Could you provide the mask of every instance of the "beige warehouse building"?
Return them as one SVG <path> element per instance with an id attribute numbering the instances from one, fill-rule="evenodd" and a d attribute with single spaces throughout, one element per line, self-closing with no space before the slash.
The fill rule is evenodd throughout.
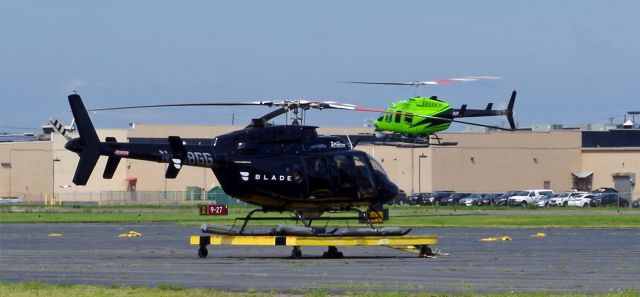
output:
<path id="1" fill-rule="evenodd" d="M 572 188 L 593 189 L 600 187 L 616 188 L 632 199 L 640 199 L 640 189 L 635 186 L 635 177 L 640 171 L 640 129 L 599 131 L 561 130 L 469 133 L 443 133 L 439 135 L 446 141 L 457 142 L 457 146 L 397 147 L 362 142 L 355 148 L 367 152 L 380 161 L 392 180 L 407 193 L 446 190 L 473 192 L 499 192 L 518 189 L 543 188 L 564 191 Z M 176 179 L 164 179 L 166 164 L 123 159 L 111 180 L 102 179 L 102 174 L 107 158 L 101 158 L 86 186 L 76 187 L 71 183 L 78 157 L 64 148 L 67 139 L 54 134 L 50 140 L 0 142 L 0 197 L 18 197 L 31 202 L 43 202 L 55 194 L 62 201 L 90 201 L 99 202 L 121 196 L 131 198 L 128 194 L 160 196 L 169 193 L 182 193 L 193 187 L 210 189 L 219 185 L 210 169 L 185 167 Z M 121 142 L 165 138 L 174 134 L 184 138 L 208 138 L 242 128 L 237 126 L 192 126 L 142 125 L 138 124 L 128 129 L 97 129 L 101 140 L 108 136 L 115 137 Z M 355 139 L 359 134 L 371 132 L 369 128 L 319 128 L 320 134 L 350 135 Z"/>

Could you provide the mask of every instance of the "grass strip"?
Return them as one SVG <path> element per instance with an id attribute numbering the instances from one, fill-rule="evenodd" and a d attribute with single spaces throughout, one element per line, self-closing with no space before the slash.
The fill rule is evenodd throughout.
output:
<path id="1" fill-rule="evenodd" d="M 451 296 L 456 297 L 519 297 L 523 296 L 546 297 L 639 297 L 640 293 L 634 289 L 620 291 L 616 290 L 597 294 L 575 293 L 524 292 L 515 292 L 488 294 L 480 294 L 469 292 L 438 292 L 434 293 L 424 292 L 413 293 L 409 292 L 389 292 L 381 291 L 336 293 L 319 290 L 311 290 L 307 292 L 284 292 L 262 291 L 249 289 L 245 291 L 231 292 L 224 292 L 212 289 L 196 288 L 189 288 L 179 285 L 166 284 L 155 287 L 135 286 L 131 287 L 115 286 L 76 285 L 60 284 L 56 285 L 37 282 L 11 283 L 0 282 L 0 296 L 7 297 L 45 296 L 50 297 L 102 296 L 161 297 L 206 296 L 219 297 L 274 296 L 303 296 L 313 297 L 338 296 L 367 297 L 371 296 L 390 297 L 420 297 L 424 296 L 443 297 Z"/>
<path id="2" fill-rule="evenodd" d="M 512 214 L 508 212 L 496 214 L 450 213 L 428 213 L 395 215 L 392 211 L 391 218 L 383 225 L 409 227 L 464 227 L 485 228 L 505 227 L 524 228 L 528 227 L 543 228 L 640 228 L 640 214 L 635 212 L 625 213 L 589 213 L 573 214 L 551 213 L 541 214 L 534 212 L 519 214 Z M 189 211 L 174 213 L 144 211 L 146 212 L 36 212 L 0 213 L 0 223 L 134 223 L 157 222 L 171 222 L 189 225 L 198 225 L 202 223 L 221 224 L 229 225 L 234 223 L 234 218 L 244 216 L 246 212 L 242 211 L 232 211 L 229 216 L 200 216 L 196 211 Z M 253 221 L 249 224 L 256 226 L 270 226 L 293 223 L 293 221 L 281 220 Z M 329 226 L 343 226 L 347 223 L 352 226 L 361 226 L 353 221 L 340 220 L 336 221 L 329 221 Z M 279 214 L 271 213 L 267 214 L 256 214 L 256 217 L 265 216 L 278 216 Z M 329 214 L 332 216 L 353 217 L 353 214 L 349 215 L 341 214 Z M 323 225 L 321 220 L 316 224 Z"/>

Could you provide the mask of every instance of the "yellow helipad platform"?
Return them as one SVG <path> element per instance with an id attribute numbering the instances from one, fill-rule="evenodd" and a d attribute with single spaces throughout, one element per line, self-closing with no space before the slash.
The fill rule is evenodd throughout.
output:
<path id="1" fill-rule="evenodd" d="M 250 235 L 213 235 L 199 236 L 195 235 L 190 237 L 190 245 L 199 245 L 198 255 L 202 258 L 206 257 L 208 253 L 206 245 L 237 245 L 260 246 L 291 246 L 294 248 L 292 254 L 292 258 L 299 258 L 301 254 L 300 246 L 325 246 L 329 247 L 329 251 L 323 255 L 326 257 L 341 257 L 342 253 L 338 252 L 336 247 L 341 246 L 381 246 L 414 253 L 422 257 L 428 257 L 432 255 L 429 245 L 437 244 L 438 240 L 436 236 L 329 236 L 281 236 L 259 235 L 254 236 Z"/>

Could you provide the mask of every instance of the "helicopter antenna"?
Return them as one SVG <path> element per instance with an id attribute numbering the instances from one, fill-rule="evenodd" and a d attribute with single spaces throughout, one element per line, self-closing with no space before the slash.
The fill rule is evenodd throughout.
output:
<path id="1" fill-rule="evenodd" d="M 355 148 L 354 147 L 354 146 L 350 138 L 348 133 L 345 131 L 345 134 L 347 138 L 351 149 Z"/>

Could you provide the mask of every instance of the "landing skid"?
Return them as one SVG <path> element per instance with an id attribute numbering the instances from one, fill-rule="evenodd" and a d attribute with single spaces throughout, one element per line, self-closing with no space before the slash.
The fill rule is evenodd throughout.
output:
<path id="1" fill-rule="evenodd" d="M 437 134 L 431 134 L 424 136 L 420 136 L 410 135 L 410 136 L 398 134 L 385 134 L 381 141 L 375 141 L 371 143 L 378 145 L 384 145 L 400 147 L 411 147 L 415 148 L 418 147 L 428 147 L 432 145 L 437 146 L 453 146 L 457 145 L 457 142 L 447 142 L 443 141 Z"/>
<path id="2" fill-rule="evenodd" d="M 413 229 L 404 229 L 397 227 L 384 227 L 376 229 L 366 228 L 335 228 L 329 229 L 318 227 L 310 227 L 287 225 L 282 225 L 272 228 L 268 231 L 258 232 L 246 232 L 240 233 L 229 226 L 205 224 L 201 226 L 201 232 L 215 235 L 230 236 L 292 236 L 335 237 L 343 237 L 388 236 L 404 236 L 410 233 Z"/>
<path id="3" fill-rule="evenodd" d="M 325 246 L 329 249 L 321 255 L 325 258 L 343 258 L 343 253 L 338 250 L 338 246 L 380 246 L 416 254 L 422 258 L 433 258 L 438 254 L 433 252 L 430 246 L 438 243 L 437 236 L 345 236 L 333 237 L 311 236 L 279 236 L 257 235 L 242 235 L 238 236 L 228 235 L 212 235 L 210 236 L 190 236 L 190 244 L 199 246 L 198 252 L 199 258 L 206 258 L 209 252 L 207 246 L 211 245 L 256 246 L 292 246 L 291 258 L 298 259 L 302 257 L 302 251 L 301 247 L 310 246 Z"/>
<path id="4" fill-rule="evenodd" d="M 255 209 L 251 211 L 243 218 L 235 218 L 233 226 L 227 226 L 203 224 L 200 229 L 206 233 L 222 235 L 253 235 L 257 233 L 246 233 L 249 221 L 279 220 L 277 221 L 288 220 L 293 220 L 302 224 L 302 226 L 293 226 L 287 225 L 283 226 L 279 226 L 266 233 L 262 233 L 258 235 L 298 235 L 302 236 L 321 235 L 332 235 L 338 231 L 337 228 L 329 231 L 325 228 L 311 226 L 313 220 L 321 220 L 325 221 L 334 220 L 359 220 L 364 219 L 364 222 L 371 228 L 359 228 L 368 230 L 370 235 L 392 233 L 399 233 L 394 230 L 392 231 L 384 228 L 380 229 L 376 228 L 372 223 L 368 213 L 356 208 L 347 208 L 329 212 L 357 212 L 359 217 L 339 217 L 309 218 L 305 218 L 301 212 L 297 211 L 291 211 L 294 216 L 290 217 L 252 217 L 257 212 L 269 212 L 269 210 L 259 209 Z M 239 221 L 243 221 L 242 225 L 239 230 L 236 230 L 236 225 Z"/>
<path id="5" fill-rule="evenodd" d="M 252 215 L 259 211 L 267 212 L 262 209 L 252 210 L 245 218 L 237 218 L 235 222 L 244 221 L 239 230 L 235 229 L 236 222 L 233 226 L 225 226 L 205 224 L 201 225 L 201 231 L 212 235 L 190 236 L 190 244 L 199 246 L 198 252 L 199 258 L 205 258 L 208 254 L 207 245 L 278 246 L 292 246 L 291 258 L 297 259 L 302 257 L 301 246 L 326 246 L 328 250 L 322 254 L 323 258 L 343 258 L 343 253 L 338 250 L 337 246 L 381 246 L 418 254 L 419 257 L 433 257 L 434 254 L 429 246 L 438 242 L 437 236 L 408 236 L 412 229 L 403 229 L 399 227 L 385 227 L 377 228 L 372 224 L 368 214 L 359 209 L 349 208 L 340 211 L 353 211 L 358 212 L 360 216 L 355 218 L 343 217 L 313 218 L 317 220 L 331 220 L 364 219 L 369 226 L 362 228 L 335 228 L 311 227 L 312 220 L 304 218 L 300 212 L 293 212 L 295 216 L 289 218 L 275 217 L 265 217 L 253 218 Z M 283 225 L 260 232 L 248 232 L 247 225 L 249 220 L 285 220 L 292 219 L 302 223 L 302 225 Z"/>

